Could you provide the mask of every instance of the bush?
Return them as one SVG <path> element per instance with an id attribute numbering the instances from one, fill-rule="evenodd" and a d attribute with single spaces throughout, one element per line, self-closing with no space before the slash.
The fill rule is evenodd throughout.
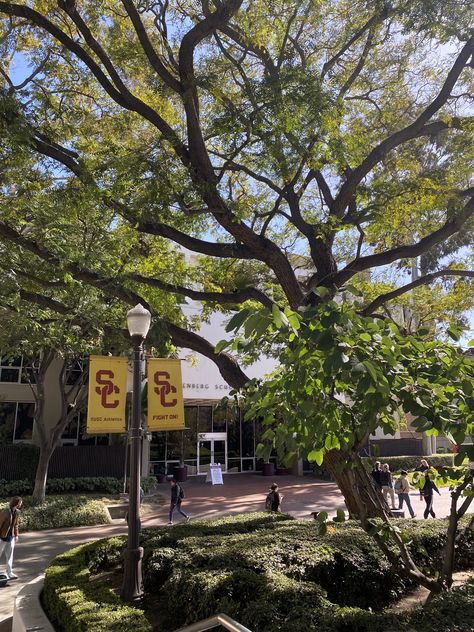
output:
<path id="1" fill-rule="evenodd" d="M 109 569 L 111 560 L 115 563 L 124 547 L 126 538 L 113 538 L 80 546 L 57 557 L 46 571 L 43 596 L 45 610 L 55 629 L 65 632 L 101 632 L 105 630 L 115 632 L 127 632 L 132 629 L 136 632 L 151 632 L 152 628 L 142 611 L 122 602 L 113 590 L 96 581 L 91 581 L 91 567 L 97 572 Z"/>
<path id="2" fill-rule="evenodd" d="M 93 492 L 113 494 L 118 494 L 123 488 L 123 481 L 113 477 L 80 477 L 76 478 L 70 478 L 48 479 L 46 487 L 46 494 L 61 494 L 67 492 Z M 0 497 L 7 497 L 15 495 L 26 495 L 33 493 L 34 481 L 30 480 L 10 481 L 0 480 Z"/>
<path id="3" fill-rule="evenodd" d="M 199 521 L 166 529 L 151 529 L 143 531 L 141 543 L 144 547 L 145 608 L 155 620 L 154 604 L 158 604 L 161 629 L 169 631 L 223 611 L 255 632 L 405 632 L 474 632 L 474 587 L 435 598 L 430 606 L 411 613 L 382 612 L 383 605 L 397 598 L 410 585 L 394 573 L 369 536 L 353 523 L 338 524 L 325 536 L 319 536 L 316 523 L 295 521 L 281 514 L 258 513 L 229 517 L 214 521 Z M 129 625 L 138 631 L 150 630 L 142 612 L 138 611 L 137 625 L 131 623 L 130 612 L 107 587 L 94 580 L 91 574 L 117 567 L 124 544 L 124 538 L 111 538 L 78 549 L 56 559 L 46 575 L 45 593 L 47 612 L 59 630 L 74 632 L 108 630 L 123 631 Z M 418 522 L 408 520 L 397 523 L 410 539 L 412 553 L 419 563 L 439 559 L 446 532 L 446 520 Z M 472 530 L 458 552 L 458 560 L 464 565 L 474 566 L 474 534 Z"/>
<path id="4" fill-rule="evenodd" d="M 371 471 L 376 460 L 378 460 L 384 463 L 388 463 L 392 472 L 400 472 L 401 470 L 412 471 L 416 470 L 419 466 L 422 458 L 426 459 L 430 465 L 437 469 L 441 467 L 452 467 L 454 462 L 454 454 L 438 454 L 427 457 L 419 456 L 395 456 L 373 457 L 365 457 L 362 459 L 368 471 Z"/>
<path id="5" fill-rule="evenodd" d="M 20 520 L 20 532 L 47 529 L 104 524 L 109 524 L 109 515 L 103 502 L 97 499 L 93 499 L 83 496 L 73 495 L 75 496 L 61 496 L 47 497 L 44 503 L 40 505 L 34 505 L 31 497 L 24 497 Z"/>
<path id="6" fill-rule="evenodd" d="M 382 608 L 414 585 L 395 574 L 370 537 L 354 524 L 335 525 L 333 532 L 319 537 L 315 523 L 288 520 L 283 516 L 264 514 L 251 514 L 216 521 L 197 522 L 170 529 L 150 530 L 144 532 L 143 544 L 145 549 L 144 567 L 146 592 L 150 602 L 157 598 L 168 615 L 169 630 L 223 611 L 256 632 L 304 632 L 313 629 L 323 632 L 396 632 L 410 629 L 406 620 L 402 616 L 380 612 Z M 445 541 L 446 521 L 416 522 L 408 520 L 398 522 L 399 527 L 410 536 L 412 553 L 421 566 L 427 566 L 428 561 L 440 561 L 441 548 Z M 461 544 L 457 557 L 458 567 L 474 566 L 474 535 L 471 531 L 467 541 Z"/>

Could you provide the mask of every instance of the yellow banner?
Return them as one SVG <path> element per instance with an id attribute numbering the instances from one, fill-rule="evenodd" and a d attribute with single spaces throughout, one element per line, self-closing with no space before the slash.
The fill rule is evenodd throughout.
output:
<path id="1" fill-rule="evenodd" d="M 184 408 L 182 387 L 181 366 L 181 361 L 173 359 L 148 359 L 148 429 L 154 431 L 177 430 L 185 428 Z"/>
<path id="2" fill-rule="evenodd" d="M 128 361 L 127 357 L 90 356 L 88 402 L 87 434 L 124 433 L 126 428 L 126 404 Z"/>

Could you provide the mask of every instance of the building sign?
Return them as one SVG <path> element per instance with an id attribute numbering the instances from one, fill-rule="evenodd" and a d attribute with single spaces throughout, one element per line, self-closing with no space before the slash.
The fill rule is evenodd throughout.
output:
<path id="1" fill-rule="evenodd" d="M 154 358 L 148 360 L 148 429 L 152 431 L 178 430 L 185 429 L 184 407 L 181 371 L 181 361 L 174 359 L 158 359 Z"/>
<path id="2" fill-rule="evenodd" d="M 90 356 L 88 401 L 87 434 L 124 433 L 126 428 L 126 416 L 125 418 L 128 366 L 128 361 L 127 357 Z"/>

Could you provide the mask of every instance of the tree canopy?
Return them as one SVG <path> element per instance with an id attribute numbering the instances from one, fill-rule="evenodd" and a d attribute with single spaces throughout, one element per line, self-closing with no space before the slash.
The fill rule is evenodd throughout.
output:
<path id="1" fill-rule="evenodd" d="M 333 297 L 350 281 L 367 287 L 364 314 L 387 313 L 385 306 L 428 283 L 436 285 L 429 314 L 454 320 L 473 303 L 471 242 L 474 212 L 472 119 L 473 53 L 473 8 L 462 1 L 373 2 L 251 2 L 83 2 L 42 0 L 16 3 L 0 1 L 1 101 L 1 204 L 2 274 L 14 282 L 18 301 L 84 313 L 83 294 L 92 290 L 124 311 L 139 300 L 156 314 L 156 331 L 217 361 L 226 380 L 239 387 L 247 379 L 233 359 L 196 334 L 180 308 L 184 297 L 202 302 L 204 317 L 212 309 L 234 309 L 243 304 L 298 308 L 320 301 L 316 290 L 324 286 Z M 420 256 L 418 277 L 407 283 L 404 274 Z M 75 282 L 78 291 L 65 296 L 61 285 Z M 442 304 L 455 292 L 455 309 Z M 195 254 L 184 258 L 183 249 Z"/>

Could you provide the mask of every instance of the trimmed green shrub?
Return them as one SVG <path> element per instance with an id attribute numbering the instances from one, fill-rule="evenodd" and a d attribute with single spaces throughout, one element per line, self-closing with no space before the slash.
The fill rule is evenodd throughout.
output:
<path id="1" fill-rule="evenodd" d="M 47 481 L 46 490 L 46 494 L 60 494 L 68 492 L 94 492 L 110 494 L 119 494 L 123 489 L 123 479 L 119 479 L 114 477 L 65 477 L 67 478 L 50 479 Z M 34 486 L 34 481 L 29 479 L 13 481 L 7 481 L 1 478 L 0 483 L 0 497 L 16 495 L 32 494 Z M 151 476 L 140 479 L 142 488 L 147 495 L 154 487 L 156 483 L 156 478 Z"/>
<path id="2" fill-rule="evenodd" d="M 365 457 L 362 459 L 368 471 L 372 470 L 374 464 L 376 460 L 389 464 L 391 471 L 397 473 L 402 470 L 413 471 L 419 467 L 421 459 L 427 460 L 430 465 L 437 469 L 441 467 L 452 467 L 454 462 L 454 454 L 438 454 L 427 457 L 419 456 L 396 456 L 370 457 Z"/>
<path id="3" fill-rule="evenodd" d="M 319 536 L 317 525 L 312 521 L 295 521 L 281 514 L 258 513 L 229 517 L 214 521 L 199 521 L 173 527 L 143 530 L 141 543 L 144 547 L 145 610 L 154 621 L 159 614 L 159 629 L 167 632 L 220 612 L 225 612 L 255 632 L 429 632 L 474 632 L 474 588 L 468 588 L 436 598 L 429 607 L 409 613 L 382 612 L 382 607 L 397 598 L 412 585 L 398 577 L 389 566 L 370 537 L 352 522 L 337 525 L 325 536 Z M 117 567 L 125 542 L 123 538 L 110 538 L 78 549 L 68 557 L 60 556 L 53 562 L 54 574 L 47 574 L 47 610 L 58 630 L 71 632 L 127 629 L 130 619 L 129 611 L 124 611 L 123 628 L 119 614 L 124 605 L 91 575 Z M 420 564 L 439 559 L 446 529 L 446 520 L 421 521 L 401 520 L 396 523 L 410 539 L 411 552 Z M 458 564 L 474 567 L 474 533 L 470 531 L 465 542 L 461 542 L 457 557 Z M 141 612 L 138 625 L 130 626 L 140 631 L 149 629 Z"/>
<path id="4" fill-rule="evenodd" d="M 104 632 L 105 630 L 115 632 L 151 632 L 152 628 L 146 619 L 143 611 L 124 603 L 114 591 L 97 581 L 91 581 L 91 567 L 97 572 L 107 570 L 111 561 L 115 561 L 125 545 L 125 538 L 121 537 L 79 546 L 57 557 L 46 571 L 43 595 L 45 611 L 58 632 Z M 103 561 L 98 565 L 98 559 Z"/>
<path id="5" fill-rule="evenodd" d="M 42 505 L 34 505 L 31 497 L 24 497 L 20 520 L 20 532 L 58 528 L 104 524 L 109 524 L 109 516 L 104 503 L 100 500 L 78 495 L 58 496 L 47 497 Z M 0 503 L 7 504 L 6 500 Z"/>
<path id="6" fill-rule="evenodd" d="M 474 581 L 470 581 L 466 585 L 451 592 L 442 594 L 435 597 L 428 608 L 418 608 L 409 614 L 408 621 L 419 632 L 474 632 Z"/>

